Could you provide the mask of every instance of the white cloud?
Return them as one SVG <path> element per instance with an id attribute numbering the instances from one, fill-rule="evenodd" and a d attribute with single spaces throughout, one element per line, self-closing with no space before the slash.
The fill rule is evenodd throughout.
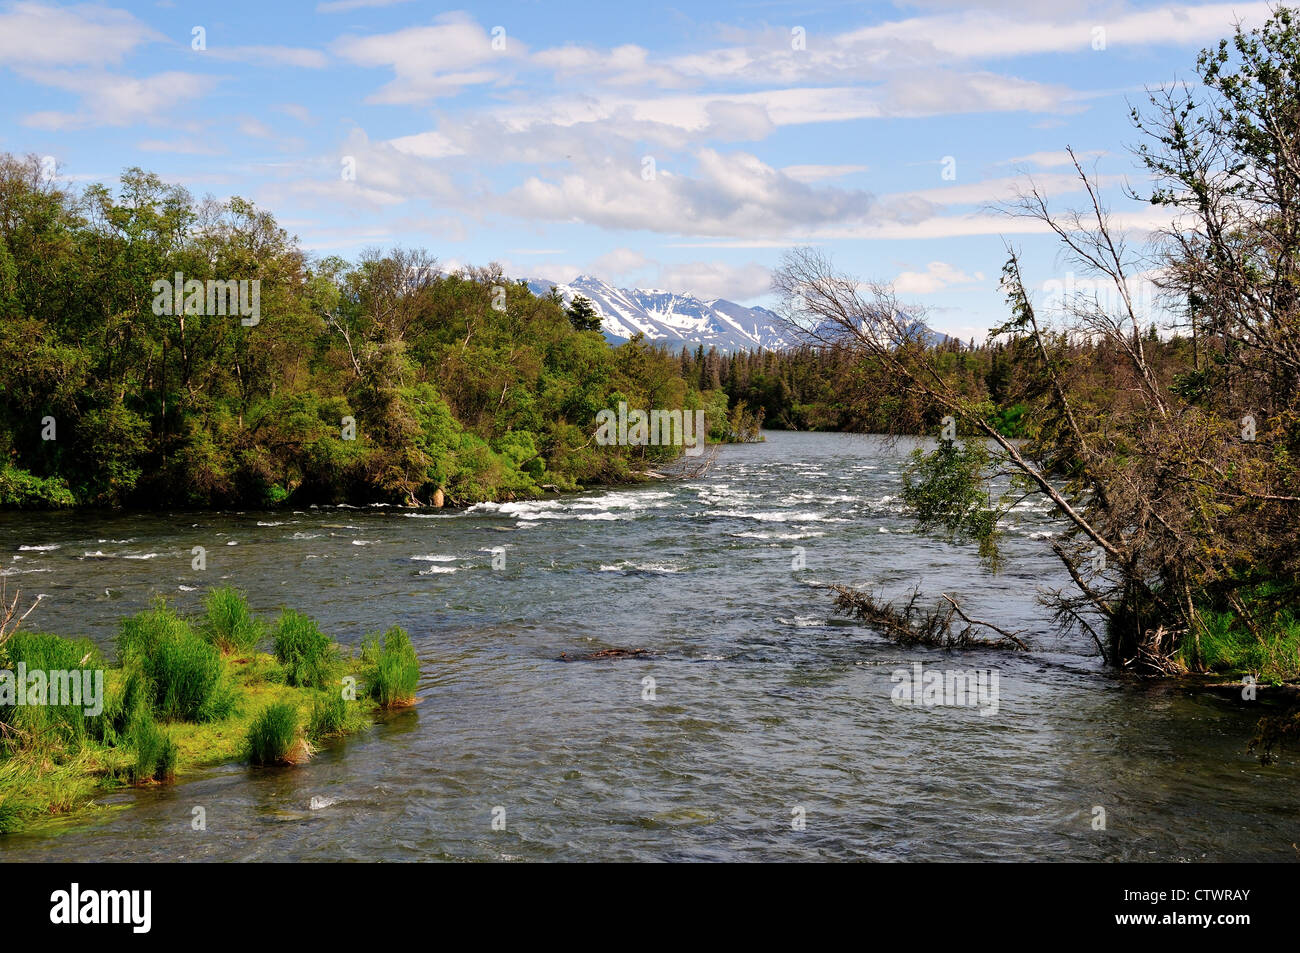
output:
<path id="1" fill-rule="evenodd" d="M 151 139 L 138 142 L 136 147 L 143 151 L 195 155 L 220 155 L 224 150 L 216 148 L 208 140 L 194 141 L 182 139 L 176 140 L 168 140 Z"/>
<path id="2" fill-rule="evenodd" d="M 686 291 L 706 300 L 721 298 L 741 302 L 760 297 L 771 291 L 771 273 L 768 268 L 753 262 L 738 266 L 720 262 L 691 262 L 662 265 L 655 285 L 674 291 Z"/>
<path id="3" fill-rule="evenodd" d="M 302 123 L 307 123 L 311 121 L 312 116 L 309 110 L 304 106 L 300 104 L 290 103 L 284 103 L 273 107 L 278 111 L 282 112 Z"/>
<path id="4" fill-rule="evenodd" d="M 1045 10 L 1035 10 L 1036 16 L 998 14 L 982 10 L 890 22 L 840 35 L 833 41 L 844 50 L 892 50 L 895 56 L 909 56 L 921 60 L 936 57 L 967 60 L 1092 51 L 1097 28 L 1104 30 L 1105 47 L 1159 45 L 1196 45 L 1216 41 L 1230 30 L 1238 19 L 1253 20 L 1257 25 L 1270 15 L 1269 2 L 1192 4 L 1172 4 L 1155 9 L 1081 15 L 1071 19 L 1043 15 Z"/>
<path id="5" fill-rule="evenodd" d="M 634 274 L 641 273 L 655 263 L 642 253 L 629 248 L 617 248 L 594 260 L 591 267 L 593 273 L 612 281 L 621 281 Z"/>
<path id="6" fill-rule="evenodd" d="M 892 281 L 896 292 L 903 295 L 920 294 L 930 294 L 952 286 L 969 285 L 984 282 L 984 274 L 978 271 L 971 275 L 948 263 L 941 261 L 930 261 L 923 272 L 911 271 L 903 271 Z"/>
<path id="7" fill-rule="evenodd" d="M 606 228 L 647 230 L 666 233 L 728 236 L 766 234 L 831 222 L 864 221 L 886 213 L 869 193 L 858 190 L 813 187 L 793 179 L 750 154 L 741 152 L 723 154 L 709 148 L 697 151 L 695 175 L 658 165 L 652 179 L 643 178 L 644 164 L 607 158 L 550 182 L 534 175 L 499 200 L 499 210 L 510 214 L 553 221 L 586 223 Z M 920 209 L 900 205 L 888 214 L 916 214 Z"/>
<path id="8" fill-rule="evenodd" d="M 1042 173 L 1032 176 L 1007 176 L 964 183 L 960 182 L 906 193 L 904 195 L 940 205 L 994 204 L 1007 201 L 1028 190 L 1031 185 L 1051 196 L 1075 193 L 1082 190 L 1082 184 L 1075 172 L 1065 173 Z M 1122 183 L 1124 177 L 1116 175 L 1105 175 L 1093 177 L 1094 184 L 1107 188 Z"/>
<path id="9" fill-rule="evenodd" d="M 213 78 L 182 72 L 167 72 L 141 78 L 108 74 L 95 71 L 35 70 L 25 74 L 35 81 L 77 94 L 81 99 L 81 108 L 76 114 L 47 111 L 30 114 L 22 119 L 26 126 L 48 129 L 67 129 L 97 126 L 125 126 L 138 123 L 165 124 L 175 114 L 177 105 L 202 95 L 216 84 Z"/>
<path id="10" fill-rule="evenodd" d="M 371 96 L 368 102 L 389 104 L 415 104 L 439 97 L 455 95 L 467 86 L 500 82 L 506 74 L 505 69 L 512 59 L 527 56 L 527 49 L 518 39 L 505 36 L 505 49 L 493 49 L 493 37 L 465 13 L 448 13 L 435 18 L 435 25 L 407 28 L 384 34 L 342 37 L 332 44 L 333 53 L 362 67 L 393 69 L 394 79 Z"/>
<path id="11" fill-rule="evenodd" d="M 125 56 L 144 43 L 165 41 L 166 37 L 142 23 L 126 11 L 91 5 L 60 7 L 31 2 L 7 3 L 0 15 L 0 64 L 11 68 L 42 67 L 104 66 L 121 62 Z"/>
<path id="12" fill-rule="evenodd" d="M 868 167 L 864 165 L 822 165 L 811 164 L 785 166 L 781 170 L 784 174 L 797 181 L 806 183 L 834 178 L 839 178 L 847 175 L 868 171 Z"/>

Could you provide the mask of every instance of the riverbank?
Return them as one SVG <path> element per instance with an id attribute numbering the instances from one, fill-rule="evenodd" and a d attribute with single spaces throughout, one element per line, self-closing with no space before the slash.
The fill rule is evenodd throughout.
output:
<path id="1" fill-rule="evenodd" d="M 272 628 L 253 616 L 241 594 L 229 588 L 209 592 L 203 617 L 184 618 L 159 601 L 150 609 L 122 620 L 117 642 L 119 664 L 110 667 L 93 642 L 7 627 L 0 648 L 0 834 L 32 829 L 94 809 L 96 797 L 121 788 L 170 784 L 198 769 L 241 760 L 257 767 L 300 764 L 331 739 L 365 730 L 379 710 L 413 704 L 420 669 L 407 633 L 397 627 L 364 641 L 359 656 L 343 652 L 310 618 L 286 609 Z M 270 653 L 258 649 L 266 640 L 273 644 Z"/>

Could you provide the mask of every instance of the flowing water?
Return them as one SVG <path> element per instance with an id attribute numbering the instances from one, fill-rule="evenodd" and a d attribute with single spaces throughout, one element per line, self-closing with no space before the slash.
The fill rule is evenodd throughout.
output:
<path id="1" fill-rule="evenodd" d="M 110 650 L 117 621 L 162 594 L 191 611 L 209 586 L 234 583 L 265 614 L 287 605 L 316 616 L 333 637 L 351 647 L 370 632 L 399 623 L 410 632 L 422 661 L 421 703 L 293 768 L 256 770 L 236 763 L 193 773 L 171 787 L 113 792 L 100 802 L 123 810 L 96 812 L 63 829 L 0 838 L 2 860 L 562 860 L 801 859 L 1296 860 L 1300 831 L 1300 767 L 1292 755 L 1264 768 L 1244 750 L 1259 712 L 1240 702 L 1119 678 L 1101 668 L 1085 639 L 1054 636 L 1035 592 L 1066 583 L 1047 546 L 1057 526 L 1037 507 L 1019 507 L 1008 522 L 1008 570 L 990 577 L 967 550 L 914 533 L 897 503 L 903 447 L 870 437 L 771 433 L 764 444 L 726 447 L 704 479 L 452 512 L 333 508 L 280 513 L 0 514 L 0 553 L 10 586 L 47 594 L 32 627 L 93 638 Z M 1028 633 L 1035 651 L 1022 656 L 985 649 L 961 654 L 897 646 L 833 613 L 827 582 L 959 596 L 970 614 Z M 928 668 L 997 670 L 998 708 L 897 706 L 892 674 L 919 661 Z M 565 661 L 607 648 L 646 649 L 648 657 Z M 194 546 L 207 549 L 206 572 L 190 568 Z M 206 811 L 206 831 L 191 829 L 195 806 Z"/>

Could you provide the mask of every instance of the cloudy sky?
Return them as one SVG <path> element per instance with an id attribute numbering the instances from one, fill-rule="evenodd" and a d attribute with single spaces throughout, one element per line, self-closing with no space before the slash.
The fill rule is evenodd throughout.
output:
<path id="1" fill-rule="evenodd" d="M 882 5 L 834 0 L 662 3 L 553 0 L 456 6 L 405 0 L 145 2 L 100 6 L 0 1 L 0 150 L 53 157 L 65 182 L 112 181 L 126 167 L 140 165 L 203 195 L 241 195 L 269 208 L 311 253 L 353 256 L 366 246 L 422 246 L 448 264 L 502 262 L 511 275 L 565 280 L 586 272 L 615 282 L 762 304 L 780 252 L 794 244 L 824 245 L 846 271 L 895 283 L 904 298 L 930 308 L 932 325 L 963 336 L 980 335 L 1003 314 L 997 282 L 1007 240 L 1024 248 L 1036 283 L 1063 280 L 1049 240 L 992 208 L 1029 175 L 1065 206 L 1079 197 L 1061 151 L 1071 145 L 1101 176 L 1114 208 L 1136 231 L 1156 224 L 1150 209 L 1122 199 L 1124 180 L 1140 184 L 1126 102 L 1141 102 L 1144 88 L 1190 78 L 1197 50 L 1229 33 L 1235 21 L 1257 26 L 1267 15 L 1266 3 L 1157 4 L 1063 0 L 923 0 Z"/>

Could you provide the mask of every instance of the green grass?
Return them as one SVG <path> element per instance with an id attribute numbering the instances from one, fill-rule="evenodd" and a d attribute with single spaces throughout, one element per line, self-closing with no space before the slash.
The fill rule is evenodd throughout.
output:
<path id="1" fill-rule="evenodd" d="M 1201 630 L 1183 639 L 1178 657 L 1190 670 L 1235 675 L 1251 674 L 1262 680 L 1276 683 L 1296 678 L 1300 671 L 1300 618 L 1291 610 L 1284 609 L 1257 621 L 1261 637 L 1252 634 L 1235 613 L 1228 611 L 1201 610 Z"/>
<path id="2" fill-rule="evenodd" d="M 382 635 L 372 633 L 362 645 L 362 675 L 368 695 L 384 708 L 404 706 L 413 703 L 420 674 L 419 661 L 408 635 L 403 628 L 394 626 Z"/>
<path id="3" fill-rule="evenodd" d="M 125 734 L 125 745 L 135 751 L 135 759 L 127 768 L 126 775 L 131 784 L 154 782 L 166 783 L 174 780 L 178 755 L 176 746 L 168 734 L 159 727 L 152 717 L 146 714 L 140 714 L 133 721 Z"/>
<path id="4" fill-rule="evenodd" d="M 291 685 L 324 688 L 329 687 L 340 670 L 340 657 L 337 647 L 320 630 L 316 622 L 307 616 L 286 608 L 278 619 L 274 634 L 274 656 L 284 667 L 286 682 Z"/>
<path id="5" fill-rule="evenodd" d="M 191 624 L 160 601 L 152 608 L 123 621 L 118 639 L 119 655 L 127 669 L 138 669 L 152 688 L 152 706 L 158 717 L 164 720 L 210 721 L 219 719 L 230 713 L 234 703 L 230 688 L 223 680 L 224 668 L 220 652 L 195 631 Z"/>
<path id="6" fill-rule="evenodd" d="M 307 735 L 314 741 L 344 734 L 349 723 L 349 714 L 348 703 L 341 692 L 333 693 L 326 692 L 314 702 Z"/>
<path id="7" fill-rule="evenodd" d="M 124 784 L 165 783 L 195 767 L 227 763 L 243 758 L 258 763 L 298 763 L 311 753 L 310 743 L 358 731 L 369 725 L 378 704 L 369 697 L 346 701 L 335 676 L 361 675 L 362 661 L 346 659 L 307 616 L 287 612 L 276 629 L 284 660 L 254 651 L 223 656 L 206 637 L 211 613 L 191 623 L 160 603 L 122 622 L 118 643 L 120 665 L 107 669 L 90 642 L 23 631 L 5 646 L 30 666 L 45 669 L 104 668 L 103 713 L 96 717 L 43 705 L 0 708 L 0 719 L 12 728 L 0 746 L 0 834 L 49 824 L 56 819 L 92 808 L 96 795 Z M 391 629 L 382 646 L 376 637 L 370 660 L 381 664 L 383 685 L 415 684 L 419 667 L 401 675 L 415 660 L 404 632 Z M 301 684 L 314 680 L 329 686 L 322 691 Z M 377 697 L 397 697 L 394 693 L 377 692 Z M 221 595 L 208 606 L 230 599 Z"/>
<path id="8" fill-rule="evenodd" d="M 280 764 L 289 763 L 303 756 L 297 709 L 289 703 L 279 702 L 266 706 L 250 727 L 246 738 L 249 762 L 256 765 Z"/>
<path id="9" fill-rule="evenodd" d="M 243 594 L 232 587 L 222 587 L 211 591 L 204 600 L 205 615 L 201 628 L 202 635 L 224 654 L 248 654 L 254 652 L 265 633 L 263 625 L 252 613 Z"/>
<path id="10" fill-rule="evenodd" d="M 68 672 L 78 683 L 76 690 L 82 701 L 80 705 L 33 704 L 29 693 L 27 705 L 0 705 L 0 721 L 17 734 L 16 740 L 27 738 L 49 745 L 79 747 L 88 734 L 88 720 L 84 709 L 92 707 L 92 698 L 81 693 L 86 683 L 82 671 L 102 671 L 104 667 L 98 650 L 87 640 L 72 641 L 53 634 L 19 631 L 6 644 L 11 670 L 16 674 L 20 663 L 26 666 L 30 694 L 30 673 L 41 672 L 45 702 L 54 700 L 55 690 L 46 674 L 52 672 Z"/>

